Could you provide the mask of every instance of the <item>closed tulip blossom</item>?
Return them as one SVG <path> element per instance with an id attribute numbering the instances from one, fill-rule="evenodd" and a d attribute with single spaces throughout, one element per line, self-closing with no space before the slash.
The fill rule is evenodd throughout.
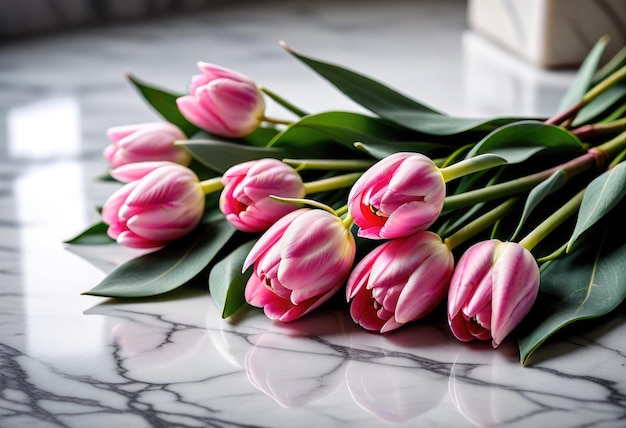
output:
<path id="1" fill-rule="evenodd" d="M 351 301 L 350 310 L 352 318 L 365 329 L 386 332 L 396 329 L 411 321 L 417 320 L 432 311 L 445 297 L 454 267 L 454 259 L 451 252 L 438 235 L 426 230 L 410 236 L 391 240 L 379 246 L 363 258 L 352 271 L 347 283 L 346 298 Z"/>
<path id="2" fill-rule="evenodd" d="M 114 168 L 130 163 L 149 161 L 169 161 L 184 165 L 188 165 L 191 160 L 190 154 L 181 147 L 174 145 L 175 141 L 187 139 L 183 132 L 176 126 L 167 122 L 161 123 L 145 123 L 114 127 L 107 129 L 107 134 L 112 143 L 105 148 L 104 155 Z"/>
<path id="3" fill-rule="evenodd" d="M 378 162 L 366 171 L 353 186 L 348 197 L 348 203 L 351 215 L 359 228 L 358 235 L 370 239 L 389 239 L 407 236 L 426 229 L 436 221 L 443 207 L 445 196 L 445 182 L 440 170 L 431 159 L 421 154 L 400 152 L 389 156 Z"/>
<path id="4" fill-rule="evenodd" d="M 185 236 L 197 226 L 203 214 L 205 201 L 205 195 L 197 177 L 189 168 L 170 162 L 141 162 L 133 164 L 128 164 L 113 170 L 110 175 L 126 184 L 111 195 L 105 203 L 102 210 L 102 220 L 109 225 L 107 234 L 120 245 L 138 248 L 159 248 L 174 240 Z"/>
<path id="5" fill-rule="evenodd" d="M 181 113 L 189 122 L 210 133 L 222 136 L 235 138 L 246 136 L 256 129 L 264 117 L 265 104 L 263 94 L 253 80 L 242 74 L 216 65 L 199 62 L 198 67 L 202 73 L 193 77 L 188 95 L 177 98 L 176 102 Z"/>
<path id="6" fill-rule="evenodd" d="M 265 313 L 271 320 L 292 321 L 310 312 L 326 301 L 341 288 L 351 269 L 355 256 L 355 241 L 346 224 L 337 216 L 325 210 L 302 208 L 288 214 L 279 220 L 262 235 L 250 252 L 244 263 L 244 270 L 253 265 L 254 270 L 245 287 L 245 298 L 251 305 L 263 308 Z"/>
<path id="7" fill-rule="evenodd" d="M 276 159 L 262 159 L 242 163 L 234 166 L 227 170 L 222 177 L 223 190 L 220 196 L 219 206 L 229 223 L 239 230 L 247 232 L 257 232 L 264 231 L 279 219 L 288 213 L 298 208 L 297 204 L 277 200 L 269 197 L 272 195 L 287 198 L 302 198 L 306 191 L 300 176 L 292 167 Z"/>
<path id="8" fill-rule="evenodd" d="M 537 296 L 540 279 L 538 266 L 533 256 L 526 248 L 515 242 L 502 242 L 496 239 L 476 243 L 467 250 L 459 260 L 451 281 L 448 299 L 448 321 L 454 335 L 461 341 L 482 340 L 492 339 L 493 348 L 497 347 L 504 339 L 520 322 L 530 310 Z"/>

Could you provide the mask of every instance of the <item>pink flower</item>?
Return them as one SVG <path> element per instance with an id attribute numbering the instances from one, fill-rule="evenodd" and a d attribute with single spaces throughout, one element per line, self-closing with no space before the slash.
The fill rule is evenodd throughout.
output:
<path id="1" fill-rule="evenodd" d="M 110 175 L 126 184 L 111 195 L 105 203 L 102 210 L 102 219 L 109 227 L 107 233 L 121 245 L 138 248 L 159 248 L 171 241 L 185 236 L 198 225 L 204 211 L 205 197 L 196 175 L 189 168 L 170 162 L 141 162 L 118 167 L 112 171 Z"/>
<path id="2" fill-rule="evenodd" d="M 451 252 L 438 235 L 426 230 L 410 236 L 389 241 L 379 246 L 363 258 L 352 271 L 347 284 L 346 297 L 348 301 L 352 300 L 350 310 L 353 320 L 366 329 L 386 332 L 396 329 L 409 322 L 425 316 L 431 311 L 444 299 L 454 267 L 454 260 Z"/>
<path id="3" fill-rule="evenodd" d="M 213 134 L 233 138 L 246 136 L 255 130 L 263 119 L 265 107 L 263 94 L 253 80 L 242 74 L 216 65 L 200 62 L 198 66 L 202 73 L 193 77 L 190 87 L 190 95 L 179 97 L 176 101 L 182 115 L 193 124 Z"/>
<path id="4" fill-rule="evenodd" d="M 239 230 L 247 232 L 257 232 L 264 231 L 279 219 L 288 213 L 298 208 L 297 204 L 280 201 L 270 198 L 271 195 L 289 198 L 302 198 L 306 192 L 302 179 L 294 169 L 281 161 L 274 159 L 263 159 L 238 164 L 226 171 L 222 177 L 223 190 L 220 196 L 219 206 L 229 223 Z"/>
<path id="5" fill-rule="evenodd" d="M 493 348 L 497 347 L 503 340 L 519 323 L 530 310 L 537 296 L 540 279 L 538 266 L 532 254 L 518 243 L 501 241 L 493 239 L 475 244 L 466 251 L 460 259 L 451 281 L 448 300 L 448 319 L 452 332 L 460 341 L 470 341 L 474 339 L 486 340 L 492 338 Z"/>
<path id="6" fill-rule="evenodd" d="M 365 172 L 353 186 L 348 198 L 350 212 L 359 228 L 358 235 L 370 239 L 387 239 L 403 237 L 426 229 L 436 221 L 443 207 L 445 196 L 445 181 L 439 169 L 427 156 L 416 153 L 405 153 L 401 152 L 389 156 L 378 162 Z"/>
<path id="7" fill-rule="evenodd" d="M 104 156 L 115 168 L 130 163 L 149 161 L 169 161 L 184 165 L 188 165 L 191 160 L 189 153 L 181 147 L 173 145 L 175 141 L 188 138 L 179 128 L 172 124 L 165 122 L 161 123 L 145 123 L 108 128 L 107 134 L 112 142 L 104 149 Z"/>
<path id="8" fill-rule="evenodd" d="M 343 224 L 341 219 L 325 210 L 303 208 L 287 214 L 266 231 L 253 247 L 244 263 L 244 271 L 254 263 L 254 270 L 245 288 L 245 298 L 251 305 L 264 308 L 265 314 L 271 319 L 283 321 L 291 321 L 300 317 L 316 308 L 337 292 L 347 278 L 355 257 L 355 241 L 347 226 Z"/>

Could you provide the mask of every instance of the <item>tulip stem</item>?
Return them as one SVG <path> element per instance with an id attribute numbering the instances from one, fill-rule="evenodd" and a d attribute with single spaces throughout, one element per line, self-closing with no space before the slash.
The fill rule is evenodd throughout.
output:
<path id="1" fill-rule="evenodd" d="M 444 180 L 446 182 L 486 169 L 507 164 L 507 162 L 504 158 L 491 154 L 482 154 L 471 158 L 462 160 L 458 162 L 441 169 L 440 170 Z"/>
<path id="2" fill-rule="evenodd" d="M 530 251 L 548 235 L 566 220 L 576 213 L 577 213 L 583 198 L 586 189 L 583 189 L 566 203 L 547 218 L 534 229 L 525 237 L 519 241 L 519 244 Z"/>
<path id="3" fill-rule="evenodd" d="M 301 109 L 297 107 L 285 99 L 274 92 L 265 87 L 260 87 L 260 90 L 280 105 L 291 112 L 300 117 L 308 115 L 308 113 Z"/>
<path id="4" fill-rule="evenodd" d="M 516 206 L 520 198 L 515 197 L 509 199 L 486 213 L 475 219 L 444 239 L 445 245 L 451 250 L 474 236 L 485 229 L 491 226 L 497 221 L 501 219 L 511 212 Z"/>
<path id="5" fill-rule="evenodd" d="M 200 184 L 202 190 L 205 195 L 216 192 L 222 190 L 223 186 L 222 182 L 221 181 L 221 177 L 217 177 L 213 178 L 201 181 Z"/>
<path id="6" fill-rule="evenodd" d="M 530 190 L 548 178 L 556 171 L 561 170 L 566 174 L 566 180 L 594 166 L 603 165 L 606 159 L 604 151 L 599 146 L 578 157 L 560 165 L 523 177 L 454 195 L 446 197 L 444 205 L 444 210 L 451 210 L 460 208 L 482 202 L 510 196 Z"/>
<path id="7" fill-rule="evenodd" d="M 345 218 L 342 219 L 342 223 L 348 231 L 351 228 L 354 223 L 353 217 L 351 215 L 348 210 L 348 212 L 346 214 Z M 337 211 L 337 215 L 339 215 L 338 213 Z"/>
<path id="8" fill-rule="evenodd" d="M 626 130 L 626 118 L 622 118 L 620 119 L 605 123 L 600 123 L 588 124 L 584 125 L 572 130 L 572 133 L 576 135 L 580 139 L 592 138 L 595 137 L 610 133 L 623 131 Z"/>
<path id="9" fill-rule="evenodd" d="M 318 193 L 319 192 L 338 189 L 352 186 L 363 173 L 357 172 L 359 173 L 351 173 L 318 180 L 304 183 L 306 194 Z"/>
<path id="10" fill-rule="evenodd" d="M 263 116 L 262 120 L 269 123 L 286 125 L 290 125 L 294 122 L 293 121 L 277 118 L 275 118 L 267 116 Z"/>
<path id="11" fill-rule="evenodd" d="M 317 208 L 322 209 L 334 215 L 337 215 L 337 212 L 327 205 L 323 203 L 311 199 L 297 198 L 290 198 L 282 197 L 274 195 L 269 195 L 270 198 L 278 201 L 290 203 L 296 203 L 300 204 L 307 205 Z"/>
<path id="12" fill-rule="evenodd" d="M 576 103 L 569 108 L 544 122 L 548 124 L 558 125 L 564 123 L 565 127 L 569 127 L 580 110 L 596 98 L 602 93 L 618 82 L 626 77 L 626 64 L 608 76 L 597 84 L 586 93 L 581 100 Z"/>
<path id="13" fill-rule="evenodd" d="M 318 170 L 345 170 L 362 171 L 373 165 L 376 162 L 372 160 L 348 159 L 282 159 L 283 162 L 293 167 L 298 171 L 309 169 Z"/>

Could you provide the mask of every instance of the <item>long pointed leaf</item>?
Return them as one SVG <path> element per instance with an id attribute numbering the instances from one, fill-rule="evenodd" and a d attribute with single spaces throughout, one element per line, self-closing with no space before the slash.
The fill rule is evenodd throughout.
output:
<path id="1" fill-rule="evenodd" d="M 530 120 L 503 125 L 486 136 L 473 147 L 466 157 L 472 157 L 484 153 L 493 153 L 503 157 L 510 163 L 517 163 L 522 162 L 543 149 L 581 149 L 582 145 L 580 141 L 574 134 L 560 127 Z"/>
<path id="2" fill-rule="evenodd" d="M 209 277 L 209 288 L 211 296 L 220 310 L 223 318 L 227 318 L 233 314 L 246 303 L 244 292 L 246 283 L 252 271 L 251 267 L 247 272 L 242 273 L 243 264 L 249 252 L 256 241 L 254 240 L 240 246 L 214 266 L 211 270 Z"/>
<path id="3" fill-rule="evenodd" d="M 222 220 L 211 224 L 201 226 L 188 236 L 178 241 L 172 243 L 160 250 L 139 257 L 119 266 L 106 277 L 97 286 L 82 294 L 112 297 L 140 297 L 151 296 L 168 292 L 185 284 L 203 270 L 232 236 L 235 229 Z"/>
<path id="4" fill-rule="evenodd" d="M 108 225 L 102 222 L 95 223 L 74 237 L 67 240 L 63 243 L 74 245 L 101 245 L 114 243 L 115 241 L 110 238 L 107 234 Z"/>
<path id="5" fill-rule="evenodd" d="M 579 248 L 568 256 L 551 261 L 547 268 L 541 274 L 540 294 L 537 303 L 522 326 L 528 333 L 519 340 L 521 364 L 527 364 L 530 357 L 542 343 L 563 327 L 580 320 L 598 317 L 607 314 L 618 306 L 626 297 L 626 243 L 623 239 L 624 229 L 622 225 L 620 233 L 608 226 L 594 244 Z"/>
<path id="6" fill-rule="evenodd" d="M 614 207 L 623 199 L 626 194 L 626 163 L 622 162 L 596 178 L 588 185 L 583 198 L 574 230 L 568 244 L 567 251 L 569 252 L 581 235 L 601 219 Z"/>
<path id="7" fill-rule="evenodd" d="M 608 37 L 602 37 L 593 47 L 581 65 L 574 81 L 562 99 L 558 108 L 558 112 L 564 111 L 581 100 L 592 84 L 593 79 L 605 49 L 608 42 Z"/>
<path id="8" fill-rule="evenodd" d="M 223 173 L 232 166 L 239 163 L 264 158 L 273 158 L 280 159 L 286 156 L 285 150 L 278 148 L 270 148 L 250 146 L 220 141 L 194 139 L 190 140 L 177 142 L 177 144 L 184 147 L 192 156 L 192 157 L 203 165 L 219 173 Z"/>
<path id="9" fill-rule="evenodd" d="M 143 96 L 148 103 L 169 122 L 177 126 L 189 137 L 190 137 L 200 130 L 189 122 L 180 112 L 176 103 L 176 98 L 181 96 L 153 86 L 141 80 L 130 74 L 126 75 L 130 81 Z"/>
<path id="10" fill-rule="evenodd" d="M 484 119 L 462 118 L 447 116 L 431 108 L 372 79 L 340 66 L 309 57 L 297 52 L 290 48 L 286 48 L 288 52 L 332 84 L 339 90 L 351 99 L 360 105 L 384 118 L 409 129 L 431 135 L 454 135 L 470 131 L 480 131 L 487 132 L 501 125 L 523 119 L 524 118 L 506 118 Z"/>
<path id="11" fill-rule="evenodd" d="M 514 241 L 521 230 L 525 222 L 536 207 L 542 201 L 548 196 L 563 187 L 567 179 L 565 172 L 562 170 L 558 170 L 547 179 L 542 182 L 530 191 L 517 227 L 513 235 L 510 240 Z"/>

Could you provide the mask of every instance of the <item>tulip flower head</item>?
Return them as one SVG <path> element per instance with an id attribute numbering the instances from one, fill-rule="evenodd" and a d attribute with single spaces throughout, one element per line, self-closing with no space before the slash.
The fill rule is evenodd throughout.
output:
<path id="1" fill-rule="evenodd" d="M 348 203 L 351 215 L 359 228 L 358 235 L 370 239 L 387 239 L 404 237 L 426 229 L 436 221 L 443 207 L 445 196 L 445 182 L 439 169 L 432 160 L 422 154 L 401 152 L 389 156 L 378 162 L 366 171 L 353 186 L 348 197 Z"/>
<path id="2" fill-rule="evenodd" d="M 451 281 L 448 299 L 448 321 L 454 335 L 461 341 L 470 341 L 475 339 L 486 340 L 491 338 L 493 347 L 497 347 L 504 339 L 519 323 L 530 310 L 537 296 L 540 279 L 538 266 L 535 259 L 527 249 L 515 242 L 502 242 L 496 239 L 476 243 L 468 249 L 459 260 Z"/>
<path id="3" fill-rule="evenodd" d="M 246 136 L 256 129 L 264 117 L 265 104 L 263 94 L 253 80 L 242 74 L 216 65 L 199 62 L 198 67 L 202 73 L 193 77 L 190 87 L 190 95 L 179 97 L 176 101 L 181 114 L 192 123 L 212 134 L 234 138 Z"/>
<path id="4" fill-rule="evenodd" d="M 298 208 L 297 204 L 277 200 L 269 197 L 273 195 L 286 198 L 302 198 L 306 192 L 302 179 L 294 169 L 281 161 L 274 159 L 263 159 L 241 163 L 228 169 L 222 177 L 223 190 L 220 196 L 219 206 L 229 223 L 239 230 L 247 232 L 263 232 L 279 219 L 288 213 Z"/>
<path id="5" fill-rule="evenodd" d="M 433 310 L 445 297 L 454 267 L 454 259 L 451 252 L 438 235 L 424 230 L 408 237 L 391 240 L 379 246 L 363 258 L 353 270 L 348 280 L 346 292 L 347 301 L 351 300 L 350 311 L 353 319 L 365 329 L 386 332 L 396 329 L 411 321 L 421 318 Z"/>
<path id="6" fill-rule="evenodd" d="M 245 287 L 245 298 L 251 305 L 264 308 L 265 314 L 271 319 L 283 321 L 292 321 L 308 313 L 326 301 L 340 289 L 348 275 L 354 261 L 356 249 L 354 238 L 347 227 L 339 217 L 325 210 L 302 208 L 288 214 L 279 220 L 261 236 L 250 252 L 244 263 L 244 271 L 254 263 L 254 270 Z"/>
<path id="7" fill-rule="evenodd" d="M 185 236 L 198 225 L 204 210 L 205 196 L 197 177 L 189 168 L 170 162 L 140 162 L 140 163 L 128 164 L 115 169 L 110 173 L 114 178 L 127 183 L 111 195 L 105 203 L 102 210 L 102 220 L 109 225 L 107 232 L 109 236 L 123 246 L 139 248 L 159 248 L 171 241 Z"/>
<path id="8" fill-rule="evenodd" d="M 176 126 L 167 122 L 161 123 L 145 123 L 114 127 L 107 129 L 107 134 L 112 142 L 104 149 L 104 155 L 114 168 L 131 163 L 149 161 L 168 161 L 187 166 L 191 160 L 190 154 L 184 148 L 174 145 L 175 141 L 187 139 L 186 135 Z"/>

